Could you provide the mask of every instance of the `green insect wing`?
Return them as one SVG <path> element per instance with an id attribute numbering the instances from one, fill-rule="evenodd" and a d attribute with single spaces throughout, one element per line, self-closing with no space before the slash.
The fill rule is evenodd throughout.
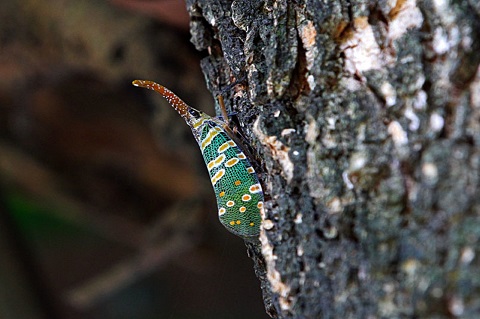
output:
<path id="1" fill-rule="evenodd" d="M 200 148 L 210 176 L 211 181 L 216 197 L 220 222 L 231 232 L 243 238 L 257 237 L 259 235 L 264 198 L 262 189 L 255 171 L 240 147 L 231 138 L 224 128 L 225 123 L 189 106 L 168 89 L 152 81 L 134 80 L 133 85 L 153 90 L 161 94 L 184 119 L 189 126 Z"/>

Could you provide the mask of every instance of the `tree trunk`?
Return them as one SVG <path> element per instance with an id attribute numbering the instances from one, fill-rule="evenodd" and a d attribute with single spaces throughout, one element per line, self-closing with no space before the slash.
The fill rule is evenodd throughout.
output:
<path id="1" fill-rule="evenodd" d="M 247 243 L 256 263 L 256 271 L 262 283 L 267 311 L 273 318 L 478 318 L 480 311 L 480 185 L 479 181 L 480 153 L 480 4 L 474 0 L 430 1 L 399 0 L 395 1 L 286 1 L 188 0 L 187 6 L 191 16 L 192 41 L 198 50 L 209 54 L 201 63 L 209 88 L 215 95 L 223 94 L 230 112 L 236 113 L 243 135 L 258 157 L 262 168 L 259 173 L 266 196 L 266 214 L 261 235 L 261 250 Z"/>

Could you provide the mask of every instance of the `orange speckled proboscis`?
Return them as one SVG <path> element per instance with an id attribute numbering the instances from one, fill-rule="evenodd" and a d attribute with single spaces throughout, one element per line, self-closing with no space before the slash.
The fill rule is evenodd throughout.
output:
<path id="1" fill-rule="evenodd" d="M 135 80 L 131 83 L 135 86 L 149 89 L 157 92 L 167 99 L 167 100 L 173 107 L 184 119 L 188 120 L 191 116 L 189 112 L 188 113 L 189 106 L 182 100 L 176 95 L 168 89 L 161 85 L 155 82 L 146 80 Z"/>

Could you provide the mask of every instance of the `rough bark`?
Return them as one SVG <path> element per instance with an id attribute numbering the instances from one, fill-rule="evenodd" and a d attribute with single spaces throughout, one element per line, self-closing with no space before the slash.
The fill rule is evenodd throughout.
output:
<path id="1" fill-rule="evenodd" d="M 267 312 L 276 318 L 476 318 L 480 311 L 480 203 L 479 198 L 480 134 L 480 4 L 474 1 L 341 1 L 262 1 L 188 0 L 187 6 L 191 16 L 192 41 L 198 50 L 209 54 L 201 62 L 209 89 L 215 94 L 223 93 L 230 111 L 235 112 L 246 139 L 260 159 L 260 175 L 266 196 L 266 215 L 261 236 L 261 250 L 248 243 L 264 293 Z"/>

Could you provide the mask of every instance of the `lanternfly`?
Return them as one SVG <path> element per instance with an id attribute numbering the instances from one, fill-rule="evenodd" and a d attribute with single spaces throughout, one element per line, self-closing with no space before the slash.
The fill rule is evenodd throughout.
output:
<path id="1" fill-rule="evenodd" d="M 243 238 L 255 237 L 259 235 L 264 198 L 262 189 L 255 171 L 245 155 L 229 133 L 225 123 L 219 119 L 206 114 L 189 106 L 168 89 L 152 81 L 134 80 L 133 85 L 153 90 L 164 96 L 171 105 L 184 119 L 191 129 L 201 151 L 210 176 L 211 181 L 216 197 L 220 222 L 231 232 Z"/>

